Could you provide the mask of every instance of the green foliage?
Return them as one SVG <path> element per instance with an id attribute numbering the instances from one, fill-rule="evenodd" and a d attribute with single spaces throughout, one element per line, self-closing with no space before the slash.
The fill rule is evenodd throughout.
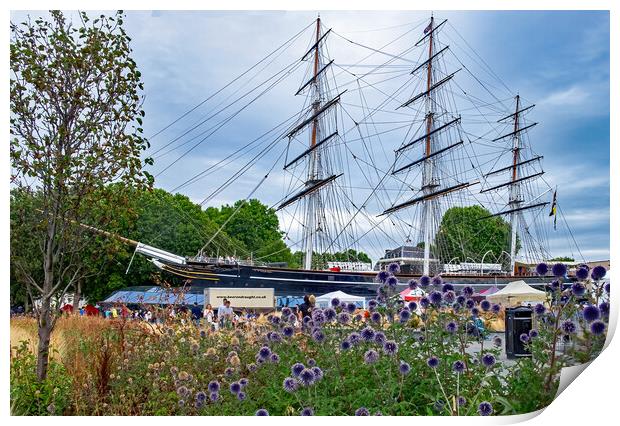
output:
<path id="1" fill-rule="evenodd" d="M 327 268 L 328 262 L 355 262 L 372 263 L 372 261 L 366 253 L 352 249 L 341 252 L 329 253 L 321 253 L 313 252 L 312 264 L 314 269 L 323 269 Z M 296 251 L 293 255 L 294 259 L 299 265 L 303 264 L 304 254 L 302 251 Z"/>
<path id="2" fill-rule="evenodd" d="M 550 263 L 551 261 L 560 262 L 574 262 L 575 260 L 574 258 L 566 256 L 559 256 L 561 257 L 556 257 L 552 259 L 549 259 Z"/>
<path id="3" fill-rule="evenodd" d="M 444 214 L 437 234 L 435 243 L 436 251 L 444 258 L 448 260 L 455 258 L 462 262 L 469 258 L 481 261 L 486 252 L 491 252 L 485 257 L 485 261 L 492 259 L 500 259 L 502 251 L 510 252 L 510 225 L 500 217 L 483 218 L 491 214 L 487 209 L 477 205 L 465 207 L 451 207 Z M 520 240 L 517 235 L 517 254 L 520 248 Z"/>

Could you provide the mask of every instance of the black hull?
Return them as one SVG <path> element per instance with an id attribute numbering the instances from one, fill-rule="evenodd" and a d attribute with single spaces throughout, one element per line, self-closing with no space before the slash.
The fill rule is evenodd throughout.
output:
<path id="1" fill-rule="evenodd" d="M 306 294 L 320 295 L 334 291 L 340 290 L 349 294 L 366 297 L 375 297 L 379 284 L 375 282 L 376 272 L 343 272 L 299 270 L 279 268 L 238 265 L 190 262 L 185 265 L 162 264 L 161 269 L 187 281 L 194 291 L 210 287 L 237 288 L 275 288 L 275 296 L 302 296 Z M 464 275 L 450 275 L 443 277 L 445 282 L 453 284 L 457 290 L 461 287 L 470 285 L 477 291 L 483 290 L 494 285 L 500 288 L 512 281 L 523 280 L 529 284 L 542 289 L 545 283 L 550 281 L 537 276 L 486 276 Z M 397 275 L 399 281 L 398 290 L 401 291 L 407 288 L 406 282 L 413 278 L 417 279 L 420 275 Z"/>

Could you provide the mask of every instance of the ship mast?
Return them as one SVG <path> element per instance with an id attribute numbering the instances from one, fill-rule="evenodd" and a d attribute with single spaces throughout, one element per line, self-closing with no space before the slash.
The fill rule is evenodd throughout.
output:
<path id="1" fill-rule="evenodd" d="M 518 204 L 521 202 L 519 192 L 519 180 L 518 166 L 520 155 L 519 119 L 520 107 L 520 96 L 516 95 L 516 106 L 515 110 L 513 131 L 514 135 L 513 140 L 513 148 L 512 183 L 510 186 L 510 192 L 509 205 L 512 210 L 516 209 Z M 514 276 L 515 268 L 516 246 L 518 211 L 514 211 L 510 213 L 511 236 L 510 251 L 510 271 Z"/>
<path id="2" fill-rule="evenodd" d="M 426 108 L 426 130 L 427 134 L 425 148 L 425 156 L 422 183 L 423 194 L 427 196 L 432 192 L 433 184 L 433 160 L 430 156 L 431 152 L 431 132 L 433 124 L 433 107 L 431 91 L 432 81 L 433 35 L 434 18 L 431 17 L 430 25 L 429 48 L 427 70 L 427 85 Z M 433 199 L 426 199 L 423 206 L 424 252 L 423 273 L 428 276 L 430 272 L 430 251 L 431 229 L 431 211 Z"/>
<path id="3" fill-rule="evenodd" d="M 313 114 L 316 118 L 312 122 L 312 128 L 310 138 L 310 148 L 312 151 L 310 154 L 310 162 L 308 170 L 308 182 L 312 182 L 316 180 L 318 175 L 317 170 L 317 153 L 316 149 L 317 135 L 320 131 L 319 127 L 318 112 L 320 107 L 321 97 L 321 90 L 318 78 L 319 66 L 319 54 L 320 26 L 321 24 L 320 17 L 317 17 L 316 24 L 316 36 L 315 40 L 316 48 L 314 52 L 313 85 L 313 101 L 312 106 L 313 110 Z M 307 199 L 304 244 L 305 249 L 304 264 L 304 269 L 309 270 L 312 268 L 313 245 L 313 241 L 315 226 L 315 214 L 317 198 L 318 193 L 310 193 Z"/>

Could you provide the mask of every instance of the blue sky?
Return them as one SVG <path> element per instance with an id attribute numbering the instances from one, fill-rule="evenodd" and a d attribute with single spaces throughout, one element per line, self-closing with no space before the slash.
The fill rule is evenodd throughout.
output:
<path id="1" fill-rule="evenodd" d="M 436 19 L 449 19 L 447 33 L 454 28 L 509 88 L 510 93 L 495 79 L 502 100 L 518 92 L 528 102 L 538 105 L 529 118 L 541 123 L 528 135 L 536 153 L 544 156 L 545 179 L 551 186 L 557 185 L 560 205 L 585 259 L 609 259 L 609 14 L 605 12 L 571 11 L 451 12 L 435 12 Z M 316 12 L 218 12 L 127 11 L 126 28 L 133 41 L 134 57 L 141 70 L 145 85 L 145 134 L 151 135 L 217 90 L 315 19 Z M 304 78 L 305 67 L 301 67 L 267 96 L 241 113 L 234 121 L 210 138 L 156 179 L 156 185 L 170 190 L 193 175 L 301 109 L 304 100 L 292 96 Z M 329 37 L 330 54 L 339 64 L 350 64 L 371 53 L 345 41 L 345 37 L 367 46 L 380 47 L 429 17 L 430 12 L 347 12 L 327 11 L 320 14 L 324 25 L 338 33 Z M 272 163 L 264 161 L 246 175 L 235 188 L 222 193 L 213 199 L 212 204 L 230 203 L 245 196 Z M 159 149 L 193 123 L 198 121 L 219 101 L 215 99 L 152 140 L 153 150 Z M 309 45 L 311 34 L 309 30 L 272 65 L 277 70 L 299 58 Z M 216 187 L 217 176 L 200 181 L 180 191 L 199 202 Z M 283 183 L 277 181 L 257 191 L 256 196 L 270 205 L 281 198 Z M 566 237 L 550 232 L 552 255 L 567 255 Z M 424 26 L 384 50 L 394 53 L 416 42 Z M 180 155 L 182 147 L 156 160 L 155 174 Z M 375 55 L 371 63 L 382 63 L 387 57 Z M 13 12 L 12 19 L 19 19 L 25 13 Z M 230 165 L 220 176 L 232 173 Z M 463 61 L 470 66 L 464 49 Z M 415 51 L 409 59 L 417 59 Z"/>

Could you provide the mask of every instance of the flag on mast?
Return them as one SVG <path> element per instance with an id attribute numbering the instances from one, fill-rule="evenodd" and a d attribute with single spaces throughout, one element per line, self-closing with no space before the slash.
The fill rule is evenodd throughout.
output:
<path id="1" fill-rule="evenodd" d="M 424 30 L 424 34 L 427 34 L 430 30 L 431 32 L 432 26 L 432 21 Z"/>
<path id="2" fill-rule="evenodd" d="M 550 214 L 549 212 L 549 217 L 554 216 L 554 230 L 557 230 L 557 187 L 554 192 L 552 204 Z"/>

